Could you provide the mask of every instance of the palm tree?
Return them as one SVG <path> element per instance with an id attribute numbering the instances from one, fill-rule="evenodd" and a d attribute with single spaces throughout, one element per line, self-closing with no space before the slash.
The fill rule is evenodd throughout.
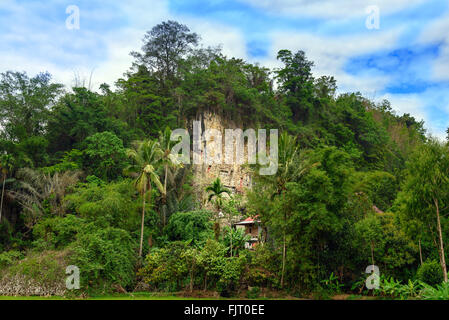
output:
<path id="1" fill-rule="evenodd" d="M 0 204 L 0 224 L 1 222 L 4 196 L 5 186 L 7 175 L 12 169 L 12 157 L 9 155 L 4 154 L 6 155 L 3 155 L 0 161 L 0 169 L 1 167 L 3 181 L 2 186 L 2 190 Z"/>
<path id="2" fill-rule="evenodd" d="M 133 160 L 133 164 L 124 170 L 124 171 L 135 178 L 134 185 L 138 191 L 142 196 L 143 201 L 141 225 L 141 231 L 139 253 L 140 258 L 142 255 L 143 240 L 146 198 L 148 192 L 148 202 L 151 203 L 152 186 L 154 183 L 161 193 L 164 193 L 164 189 L 157 173 L 157 167 L 160 166 L 162 153 L 158 141 L 149 140 L 135 142 L 133 145 L 134 149 L 128 149 L 127 152 L 128 157 Z"/>
<path id="3" fill-rule="evenodd" d="M 21 168 L 16 175 L 20 182 L 18 186 L 17 190 L 9 192 L 13 198 L 19 202 L 23 208 L 25 213 L 25 225 L 31 230 L 32 227 L 46 211 L 45 203 L 48 202 L 51 209 L 51 213 L 60 216 L 65 215 L 65 209 L 64 198 L 68 188 L 74 185 L 78 182 L 81 171 L 73 171 L 57 172 L 53 174 L 45 174 L 39 171 L 28 168 Z"/>
<path id="4" fill-rule="evenodd" d="M 159 133 L 159 144 L 162 151 L 161 161 L 164 168 L 164 188 L 162 200 L 163 202 L 163 225 L 165 226 L 167 217 L 166 213 L 167 195 L 167 186 L 168 178 L 169 173 L 173 175 L 170 169 L 175 169 L 183 166 L 181 164 L 177 164 L 171 152 L 172 148 L 177 142 L 170 139 L 172 131 L 167 126 L 164 131 Z"/>
<path id="5" fill-rule="evenodd" d="M 217 216 L 219 215 L 222 204 L 223 194 L 227 194 L 230 195 L 230 190 L 224 187 L 221 182 L 220 178 L 218 178 L 214 181 L 213 181 L 211 185 L 210 185 L 206 188 L 206 192 L 209 192 L 208 201 L 209 202 L 210 202 L 214 201 L 216 206 L 217 212 Z M 217 241 L 220 233 L 220 226 L 217 218 L 217 220 L 214 225 L 215 237 Z"/>

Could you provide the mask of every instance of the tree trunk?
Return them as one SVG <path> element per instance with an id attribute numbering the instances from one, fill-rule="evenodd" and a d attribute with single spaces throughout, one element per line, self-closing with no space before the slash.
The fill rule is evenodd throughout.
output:
<path id="1" fill-rule="evenodd" d="M 220 207 L 217 201 L 217 214 L 216 221 L 214 225 L 215 240 L 218 241 L 219 241 L 220 233 L 220 228 L 221 230 L 220 223 L 220 216 L 219 218 L 220 211 Z"/>
<path id="2" fill-rule="evenodd" d="M 440 247 L 437 243 L 434 236 L 433 231 L 430 225 L 427 226 L 429 226 L 429 230 L 432 237 L 432 240 L 435 246 L 435 247 L 437 250 L 439 256 L 440 266 L 442 262 L 441 258 L 441 254 Z"/>
<path id="3" fill-rule="evenodd" d="M 3 178 L 3 182 L 1 198 L 0 207 L 0 222 L 1 224 L 2 212 L 3 205 L 4 193 L 5 187 L 6 175 L 4 175 Z"/>
<path id="4" fill-rule="evenodd" d="M 141 220 L 141 233 L 140 242 L 139 253 L 139 257 L 142 257 L 143 240 L 144 228 L 145 210 L 145 201 L 146 185 L 144 186 L 143 199 L 142 217 Z"/>
<path id="5" fill-rule="evenodd" d="M 231 259 L 233 255 L 233 241 L 232 228 L 232 224 L 231 222 L 230 233 L 230 238 L 231 250 L 230 254 L 231 252 Z"/>
<path id="6" fill-rule="evenodd" d="M 164 193 L 163 197 L 164 201 L 163 201 L 166 206 L 167 200 L 167 182 L 168 170 L 168 166 L 166 163 L 165 167 L 165 171 L 164 186 Z M 166 222 L 166 207 L 163 211 L 163 225 L 165 228 Z"/>
<path id="7" fill-rule="evenodd" d="M 436 205 L 437 220 L 437 224 L 439 239 L 440 244 L 441 260 L 441 265 L 444 277 L 444 282 L 448 282 L 447 270 L 446 266 L 444 249 L 442 233 L 440 218 L 439 210 L 438 199 L 434 199 L 435 207 Z"/>
<path id="8" fill-rule="evenodd" d="M 423 264 L 422 253 L 421 243 L 421 239 L 419 239 L 419 250 L 420 258 L 420 262 L 421 266 Z"/>
<path id="9" fill-rule="evenodd" d="M 284 229 L 283 238 L 283 249 L 282 266 L 281 281 L 280 283 L 281 289 L 283 288 L 284 280 L 285 267 L 286 257 L 286 236 L 285 231 Z"/>
<path id="10" fill-rule="evenodd" d="M 286 260 L 286 230 L 287 224 L 286 226 L 287 219 L 287 215 L 284 207 L 284 215 L 283 238 L 283 248 L 282 265 L 281 280 L 280 285 L 282 290 L 284 283 L 285 268 Z M 283 202 L 285 205 L 285 192 L 283 195 Z"/>

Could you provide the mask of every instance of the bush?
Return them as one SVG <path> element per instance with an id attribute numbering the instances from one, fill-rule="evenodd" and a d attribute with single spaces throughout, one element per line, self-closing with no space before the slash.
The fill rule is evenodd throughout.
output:
<path id="1" fill-rule="evenodd" d="M 276 254 L 273 249 L 272 251 L 267 245 L 258 245 L 254 251 L 247 252 L 247 257 L 250 258 L 245 272 L 244 279 L 248 286 L 267 287 L 271 287 L 276 286 L 278 278 L 276 274 L 279 265 Z"/>
<path id="2" fill-rule="evenodd" d="M 85 223 L 85 220 L 72 215 L 68 215 L 65 217 L 52 217 L 41 220 L 33 227 L 33 235 L 37 240 L 32 244 L 39 250 L 44 250 L 62 248 L 66 247 L 76 239 L 76 235 L 80 232 L 82 227 Z"/>
<path id="3" fill-rule="evenodd" d="M 71 264 L 78 266 L 80 270 L 81 278 L 81 287 L 90 290 L 98 290 L 102 284 L 107 290 L 113 285 L 119 285 L 125 288 L 131 286 L 134 281 L 134 268 L 137 261 L 136 256 L 136 244 L 133 240 L 128 232 L 124 230 L 110 227 L 105 229 L 97 229 L 96 225 L 91 224 L 84 229 L 82 233 L 78 234 L 77 239 L 71 246 L 73 250 L 73 255 L 71 258 Z"/>
<path id="4" fill-rule="evenodd" d="M 421 292 L 421 295 L 422 299 L 427 300 L 449 300 L 449 282 L 444 282 L 441 284 L 436 286 L 436 288 L 423 284 L 424 288 Z"/>
<path id="5" fill-rule="evenodd" d="M 334 293 L 336 294 L 341 293 L 342 287 L 343 289 L 344 284 L 340 283 L 340 282 L 337 276 L 332 272 L 329 277 L 329 278 L 322 280 L 321 283 L 324 287 L 324 289 L 330 291 L 328 292 Z"/>
<path id="6" fill-rule="evenodd" d="M 203 243 L 206 239 L 210 238 L 212 234 L 211 223 L 209 220 L 211 213 L 207 211 L 203 211 L 180 212 L 173 214 L 169 220 L 166 229 L 167 237 L 172 241 L 191 241 L 195 245 Z"/>
<path id="7" fill-rule="evenodd" d="M 112 132 L 104 131 L 106 132 L 97 133 L 85 139 L 84 144 L 87 147 L 83 150 L 84 158 L 83 164 L 89 173 L 90 173 L 105 180 L 111 180 L 121 176 L 123 169 L 126 165 L 126 158 L 127 160 L 125 149 L 123 145 L 123 141 Z"/>
<path id="8" fill-rule="evenodd" d="M 434 286 L 441 283 L 443 280 L 443 272 L 442 272 L 440 264 L 434 260 L 427 260 L 420 266 L 417 272 L 416 277 L 421 281 L 429 285 Z"/>
<path id="9" fill-rule="evenodd" d="M 69 264 L 75 265 L 80 268 L 81 284 L 82 290 L 94 292 L 103 287 L 108 290 L 114 285 L 119 285 L 123 287 L 130 287 L 134 281 L 136 257 L 136 242 L 126 230 L 111 227 L 106 224 L 90 222 L 86 219 L 79 218 L 73 215 L 68 215 L 64 217 L 51 217 L 38 222 L 33 231 L 33 236 L 38 239 L 34 243 L 35 250 L 43 252 L 55 249 L 69 249 L 71 252 Z"/>
<path id="10" fill-rule="evenodd" d="M 247 298 L 250 299 L 255 299 L 259 298 L 261 291 L 259 287 L 250 287 L 247 293 Z"/>
<path id="11" fill-rule="evenodd" d="M 229 227 L 225 227 L 223 230 L 224 234 L 223 239 L 223 244 L 228 248 L 230 253 L 231 245 L 231 236 L 232 238 L 232 254 L 233 256 L 238 255 L 239 251 L 244 250 L 245 246 L 245 243 L 251 239 L 250 235 L 246 234 L 244 230 L 242 229 L 232 229 Z"/>
<path id="12" fill-rule="evenodd" d="M 225 263 L 225 259 L 226 249 L 224 245 L 214 240 L 209 239 L 205 244 L 200 253 L 198 259 L 198 263 L 204 275 L 204 287 L 214 287 L 222 275 L 222 267 Z"/>
<path id="13" fill-rule="evenodd" d="M 189 270 L 186 252 L 188 251 L 188 246 L 183 242 L 173 242 L 163 248 L 156 248 L 150 251 L 145 260 L 145 266 L 139 270 L 139 274 L 143 279 L 145 283 L 149 284 L 152 289 L 164 289 L 168 291 L 174 291 L 179 289 L 186 278 Z"/>
<path id="14" fill-rule="evenodd" d="M 125 180 L 119 182 L 100 185 L 93 183 L 81 185 L 73 194 L 66 196 L 65 200 L 70 211 L 78 215 L 88 221 L 93 221 L 99 226 L 120 228 L 131 232 L 139 230 L 140 216 L 140 209 L 141 203 L 136 197 L 136 193 L 131 181 Z"/>
<path id="15" fill-rule="evenodd" d="M 192 290 L 195 285 L 203 288 L 215 289 L 223 296 L 231 296 L 239 286 L 247 259 L 243 256 L 230 258 L 226 256 L 226 248 L 219 242 L 209 239 L 201 250 L 196 249 L 184 242 L 173 242 L 162 248 L 155 248 L 148 254 L 145 260 L 145 266 L 139 270 L 139 274 L 148 285 L 153 289 L 172 291 L 181 289 L 189 285 Z"/>
<path id="16" fill-rule="evenodd" d="M 8 251 L 0 253 L 0 268 L 6 267 L 10 265 L 11 265 L 24 257 L 23 255 L 20 251 L 12 250 L 10 251 Z"/>
<path id="17" fill-rule="evenodd" d="M 217 290 L 222 297 L 228 297 L 232 296 L 237 289 L 239 285 L 241 277 L 242 277 L 246 261 L 246 259 L 243 255 L 238 257 L 234 257 L 228 258 L 224 260 L 224 264 L 221 265 L 221 275 L 219 280 L 217 283 Z"/>

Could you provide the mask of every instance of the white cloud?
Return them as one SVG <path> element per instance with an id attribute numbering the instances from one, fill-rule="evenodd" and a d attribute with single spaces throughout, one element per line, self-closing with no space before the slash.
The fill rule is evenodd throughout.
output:
<path id="1" fill-rule="evenodd" d="M 127 71 L 131 66 L 133 59 L 130 55 L 131 51 L 141 50 L 143 35 L 155 25 L 167 19 L 172 19 L 188 25 L 192 31 L 196 32 L 202 36 L 202 44 L 214 46 L 222 44 L 224 55 L 246 58 L 246 47 L 244 35 L 236 28 L 201 18 L 175 16 L 169 13 L 167 1 L 145 1 L 137 0 L 127 1 L 106 9 L 93 9 L 85 10 L 80 5 L 81 30 L 66 30 L 64 21 L 50 22 L 38 15 L 30 15 L 31 9 L 19 5 L 13 0 L 7 0 L 0 4 L 0 8 L 8 10 L 7 19 L 12 22 L 17 21 L 19 26 L 11 32 L 0 32 L 0 42 L 4 44 L 0 49 L 0 73 L 9 70 L 23 70 L 32 75 L 42 71 L 49 71 L 55 80 L 64 84 L 68 87 L 73 86 L 76 75 L 87 82 L 92 72 L 92 88 L 97 89 L 100 84 L 105 82 L 111 85 Z M 103 20 L 113 20 L 115 9 L 120 11 L 119 17 L 124 18 L 128 23 L 123 26 L 111 24 L 110 29 L 105 31 L 90 29 L 82 22 L 87 20 L 96 21 L 98 16 Z M 32 29 L 37 25 L 44 26 L 40 29 Z M 23 47 L 18 50 L 17 45 Z"/>
<path id="2" fill-rule="evenodd" d="M 308 59 L 315 62 L 314 75 L 318 76 L 325 75 L 332 75 L 337 79 L 340 91 L 359 91 L 365 94 L 371 95 L 384 89 L 389 80 L 387 76 L 378 74 L 371 72 L 367 72 L 354 76 L 344 71 L 345 64 L 351 57 L 383 50 L 394 48 L 398 38 L 402 31 L 402 27 L 388 32 L 367 32 L 362 34 L 358 34 L 341 36 L 322 36 L 305 33 L 276 31 L 270 34 L 270 38 L 272 42 L 268 58 L 262 61 L 262 64 L 271 67 L 279 67 L 280 63 L 276 59 L 278 49 L 288 49 L 292 51 L 304 50 Z"/>
<path id="3" fill-rule="evenodd" d="M 449 33 L 447 32 L 449 29 L 449 12 L 439 19 L 429 24 L 419 36 L 417 42 L 420 44 L 426 44 L 441 45 L 440 49 L 439 56 L 433 63 L 432 75 L 435 81 L 449 81 Z"/>
<path id="4" fill-rule="evenodd" d="M 237 57 L 246 58 L 246 47 L 244 37 L 240 31 L 235 28 L 200 18 L 177 16 L 169 14 L 166 5 L 163 1 L 158 2 L 159 5 L 155 7 L 153 3 L 146 2 L 143 7 L 136 4 L 137 0 L 132 3 L 126 3 L 122 9 L 125 15 L 133 18 L 129 27 L 111 31 L 104 39 L 107 46 L 107 55 L 104 62 L 95 69 L 93 78 L 96 85 L 105 82 L 110 84 L 122 76 L 131 67 L 132 57 L 128 54 L 132 51 L 136 51 L 140 50 L 144 33 L 162 21 L 170 19 L 175 20 L 187 25 L 193 32 L 197 32 L 202 38 L 202 44 L 209 46 L 213 46 L 222 45 L 224 54 L 233 57 Z M 148 18 L 148 12 L 152 12 L 150 20 Z"/>
<path id="5" fill-rule="evenodd" d="M 188 25 L 193 31 L 201 35 L 203 44 L 214 46 L 222 44 L 224 55 L 248 59 L 247 44 L 250 36 L 236 26 L 223 24 L 207 17 L 177 14 L 171 14 L 166 0 L 151 1 L 133 0 L 104 6 L 106 10 L 95 9 L 84 12 L 81 5 L 81 29 L 77 31 L 66 30 L 64 21 L 51 21 L 42 11 L 43 3 L 27 3 L 19 5 L 15 0 L 2 0 L 0 4 L 0 10 L 8 13 L 1 17 L 9 20 L 0 34 L 0 72 L 11 70 L 27 71 L 31 75 L 43 71 L 49 71 L 56 81 L 72 86 L 76 74 L 88 81 L 92 71 L 92 88 L 97 89 L 100 84 L 105 82 L 111 85 L 128 70 L 132 62 L 131 51 L 140 49 L 145 32 L 161 21 L 172 19 Z M 399 44 L 399 40 L 407 25 L 395 29 L 370 31 L 341 35 L 321 35 L 299 31 L 278 30 L 265 33 L 270 45 L 267 58 L 254 61 L 271 68 L 281 66 L 276 57 L 278 49 L 304 50 L 310 60 L 314 61 L 316 65 L 313 71 L 316 76 L 331 75 L 337 79 L 340 92 L 359 91 L 369 98 L 376 99 L 388 98 L 398 112 L 411 114 L 417 118 L 425 120 L 427 128 L 433 128 L 433 134 L 443 138 L 449 111 L 449 97 L 440 89 L 430 90 L 421 94 L 390 94 L 379 97 L 395 75 L 381 74 L 371 70 L 361 70 L 355 75 L 346 72 L 345 67 L 350 58 L 385 50 L 394 50 Z M 374 3 L 367 1 L 343 0 L 339 1 L 281 0 L 274 1 L 262 0 L 241 0 L 274 13 L 301 16 L 305 15 L 338 20 L 365 14 L 365 7 Z M 436 81 L 449 80 L 449 34 L 449 14 L 433 23 L 421 34 L 418 44 L 443 44 L 439 58 L 434 61 L 433 77 Z M 377 0 L 382 14 L 397 11 L 422 1 L 418 0 L 397 1 Z M 103 26 L 111 26 L 106 30 L 89 29 L 87 21 L 100 21 Z M 446 114 L 438 119 L 434 113 L 439 111 Z M 119 18 L 118 24 L 112 23 L 115 17 Z M 58 0 L 48 0 L 53 4 Z"/>
<path id="6" fill-rule="evenodd" d="M 223 54 L 229 57 L 236 57 L 246 59 L 247 57 L 247 51 L 245 38 L 242 32 L 236 28 L 219 23 L 210 21 L 203 19 L 197 19 L 189 18 L 187 19 L 182 19 L 183 23 L 187 24 L 192 31 L 198 33 L 202 39 L 201 43 L 207 46 L 211 46 L 213 47 L 221 45 Z"/>
<path id="7" fill-rule="evenodd" d="M 266 10 L 271 13 L 289 16 L 309 16 L 321 18 L 335 18 L 346 19 L 358 16 L 362 16 L 366 15 L 365 8 L 372 5 L 379 6 L 381 14 L 388 14 L 393 13 L 405 8 L 424 2 L 424 0 L 379 0 L 375 1 L 369 0 L 319 0 L 321 1 L 313 0 L 240 0 L 240 1 Z"/>
<path id="8" fill-rule="evenodd" d="M 411 114 L 419 121 L 423 120 L 427 123 L 429 121 L 429 117 L 425 109 L 425 103 L 418 94 L 386 94 L 378 98 L 378 102 L 379 101 L 386 99 L 390 101 L 394 109 L 398 114 L 402 114 L 407 113 Z"/>
<path id="9" fill-rule="evenodd" d="M 424 92 L 419 94 L 386 94 L 375 100 L 379 101 L 386 99 L 390 101 L 394 110 L 399 114 L 409 113 L 419 121 L 424 120 L 426 129 L 428 133 L 441 139 L 446 138 L 446 130 L 449 126 L 447 115 L 449 112 L 449 101 L 439 89 L 429 89 Z"/>

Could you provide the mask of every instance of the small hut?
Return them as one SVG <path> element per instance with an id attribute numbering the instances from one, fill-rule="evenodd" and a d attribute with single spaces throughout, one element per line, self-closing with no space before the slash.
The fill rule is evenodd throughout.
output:
<path id="1" fill-rule="evenodd" d="M 234 224 L 236 229 L 243 229 L 245 233 L 251 237 L 245 244 L 245 248 L 249 249 L 253 249 L 259 243 L 264 241 L 267 233 L 265 228 L 262 226 L 261 222 L 257 216 L 253 217 L 249 217 L 241 221 Z"/>

